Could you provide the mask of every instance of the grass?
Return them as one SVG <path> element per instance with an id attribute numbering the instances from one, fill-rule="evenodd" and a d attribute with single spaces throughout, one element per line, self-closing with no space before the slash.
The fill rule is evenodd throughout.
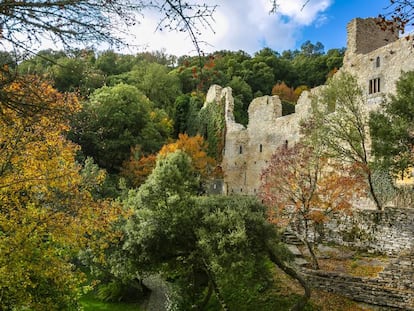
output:
<path id="1" fill-rule="evenodd" d="M 143 310 L 139 303 L 114 303 L 104 302 L 95 298 L 92 294 L 89 294 L 82 297 L 80 301 L 84 311 L 143 311 Z"/>

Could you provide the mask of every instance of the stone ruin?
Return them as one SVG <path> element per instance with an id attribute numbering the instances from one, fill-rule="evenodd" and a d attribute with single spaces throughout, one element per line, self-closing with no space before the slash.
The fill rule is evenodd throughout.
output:
<path id="1" fill-rule="evenodd" d="M 208 92 L 205 105 L 212 104 L 224 104 L 226 133 L 222 167 L 224 174 L 224 178 L 220 185 L 223 194 L 242 194 L 253 195 L 257 193 L 260 185 L 260 175 L 276 148 L 283 145 L 290 146 L 300 139 L 299 126 L 301 120 L 307 117 L 310 111 L 311 99 L 312 94 L 317 94 L 321 87 L 315 88 L 302 94 L 295 107 L 295 113 L 282 117 L 282 105 L 278 96 L 265 96 L 253 99 L 248 110 L 249 119 L 247 127 L 235 122 L 233 111 L 234 105 L 231 88 L 212 85 Z M 358 17 L 349 23 L 347 29 L 347 49 L 345 54 L 343 66 L 339 71 L 349 72 L 356 77 L 366 97 L 367 110 L 377 109 L 386 94 L 395 93 L 395 84 L 402 72 L 414 70 L 414 50 L 412 37 L 399 38 L 397 34 L 381 30 L 373 18 L 362 19 Z"/>

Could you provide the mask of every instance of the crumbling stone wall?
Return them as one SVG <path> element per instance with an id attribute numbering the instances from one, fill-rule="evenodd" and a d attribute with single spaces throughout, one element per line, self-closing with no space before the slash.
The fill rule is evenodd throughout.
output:
<path id="1" fill-rule="evenodd" d="M 205 105 L 212 103 L 225 105 L 226 134 L 222 166 L 224 174 L 223 193 L 228 194 L 256 194 L 260 186 L 260 178 L 261 172 L 278 146 L 290 146 L 300 139 L 300 122 L 309 115 L 311 95 L 319 91 L 320 87 L 303 93 L 295 107 L 295 113 L 287 116 L 282 116 L 281 102 L 277 96 L 266 96 L 254 99 L 249 107 L 249 121 L 247 127 L 235 122 L 233 111 L 234 103 L 230 87 L 223 88 L 217 85 L 213 85 L 208 92 Z M 340 71 L 346 71 L 356 76 L 359 83 L 365 93 L 367 101 L 366 111 L 378 109 L 379 105 L 387 94 L 395 92 L 395 83 L 399 78 L 402 71 L 414 70 L 414 54 L 413 39 L 399 38 L 395 33 L 385 32 L 380 29 L 373 18 L 363 19 L 356 18 L 348 24 L 348 44 L 343 66 Z"/>
<path id="2" fill-rule="evenodd" d="M 336 244 L 349 246 L 371 252 L 387 253 L 390 257 L 390 261 L 387 267 L 375 277 L 357 277 L 340 273 L 323 271 L 317 271 L 304 268 L 301 269 L 305 277 L 313 287 L 327 291 L 337 293 L 350 298 L 354 300 L 376 305 L 396 308 L 404 310 L 414 310 L 414 208 L 401 208 L 387 207 L 384 211 L 368 210 L 355 210 L 352 215 L 347 216 L 335 215 L 324 225 L 322 233 L 324 242 L 332 242 Z"/>
<path id="3" fill-rule="evenodd" d="M 373 210 L 354 210 L 352 215 L 346 216 L 337 215 L 325 224 L 323 234 L 325 242 L 332 242 L 336 244 L 349 246 L 373 252 L 378 252 L 393 255 L 414 250 L 414 209 L 410 208 L 402 208 L 386 207 L 383 211 Z"/>
<path id="4" fill-rule="evenodd" d="M 254 99 L 249 107 L 249 122 L 246 128 L 234 121 L 234 104 L 231 89 L 213 85 L 209 90 L 206 98 L 206 104 L 225 104 L 226 131 L 225 138 L 225 147 L 223 156 L 222 167 L 224 174 L 224 194 L 256 194 L 260 186 L 260 175 L 276 149 L 281 146 L 290 146 L 299 140 L 300 122 L 309 115 L 312 93 L 316 93 L 320 89 L 316 88 L 309 92 L 304 92 L 299 99 L 294 114 L 282 116 L 282 105 L 278 96 L 265 96 Z"/>
<path id="5" fill-rule="evenodd" d="M 377 24 L 375 18 L 368 18 L 364 19 L 360 18 L 356 18 L 348 23 L 347 28 L 347 54 L 366 54 L 391 43 L 398 40 L 398 34 L 395 30 L 394 32 L 389 30 L 385 31 L 380 28 Z"/>
<path id="6" fill-rule="evenodd" d="M 408 275 L 400 272 L 396 272 L 394 281 L 389 278 L 377 277 L 379 278 L 358 277 L 332 272 L 318 270 L 302 269 L 302 273 L 313 288 L 317 288 L 325 291 L 339 294 L 354 300 L 376 305 L 390 307 L 405 310 L 414 310 L 414 290 L 412 282 L 409 278 L 413 276 L 412 273 Z M 400 282 L 412 285 L 408 285 L 403 288 L 397 288 Z M 413 268 L 411 260 L 410 266 L 411 272 Z"/>

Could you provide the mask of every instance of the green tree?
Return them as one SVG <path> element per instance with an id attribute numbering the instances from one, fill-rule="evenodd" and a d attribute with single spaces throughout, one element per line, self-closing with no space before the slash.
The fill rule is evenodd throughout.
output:
<path id="1" fill-rule="evenodd" d="M 123 73 L 128 72 L 139 62 L 138 58 L 132 55 L 125 55 L 116 53 L 113 51 L 109 50 L 99 54 L 96 60 L 95 64 L 96 68 L 102 71 L 106 76 L 117 75 Z"/>
<path id="2" fill-rule="evenodd" d="M 235 121 L 246 126 L 248 122 L 248 108 L 253 98 L 252 90 L 248 83 L 246 82 L 238 76 L 234 76 L 231 80 L 228 85 L 232 88 L 232 93 L 234 100 L 234 111 Z"/>
<path id="3" fill-rule="evenodd" d="M 129 219 L 125 227 L 126 237 L 123 247 L 124 253 L 124 265 L 117 265 L 125 270 L 118 272 L 133 276 L 160 273 L 178 286 L 184 304 L 180 308 L 185 309 L 194 304 L 200 309 L 206 306 L 213 292 L 224 309 L 238 308 L 244 303 L 251 303 L 248 299 L 258 299 L 259 293 L 256 285 L 268 286 L 269 271 L 265 264 L 268 257 L 291 275 L 299 279 L 305 284 L 304 280 L 284 263 L 288 255 L 282 255 L 283 251 L 275 227 L 266 221 L 266 209 L 256 199 L 247 197 L 195 197 L 198 181 L 189 158 L 184 152 L 179 151 L 158 159 L 155 169 L 142 186 L 137 190 L 130 191 L 124 205 L 132 210 L 133 214 Z"/>
<path id="4" fill-rule="evenodd" d="M 414 72 L 403 73 L 396 85 L 396 94 L 389 97 L 382 105 L 381 110 L 371 113 L 370 118 L 370 127 L 372 139 L 372 149 L 378 163 L 398 176 L 403 177 L 414 164 L 414 158 L 413 154 L 414 150 L 414 130 L 413 126 L 414 118 Z"/>
<path id="5" fill-rule="evenodd" d="M 319 95 L 313 98 L 313 108 L 312 117 L 305 124 L 303 128 L 304 132 L 308 134 L 313 143 L 319 146 L 324 146 L 326 156 L 333 158 L 339 161 L 344 161 L 359 168 L 361 173 L 365 176 L 370 195 L 379 210 L 382 208 L 381 203 L 378 199 L 373 181 L 372 158 L 369 151 L 369 140 L 368 113 L 363 109 L 366 102 L 362 90 L 358 85 L 355 77 L 347 73 L 340 73 L 328 82 L 328 85 L 321 91 Z"/>
<path id="6" fill-rule="evenodd" d="M 171 118 L 173 117 L 175 100 L 181 93 L 181 87 L 179 78 L 164 65 L 156 63 L 150 63 L 145 61 L 141 61 L 130 70 L 124 73 L 109 77 L 110 84 L 115 85 L 121 82 L 137 87 L 141 91 L 154 103 L 155 107 L 165 110 Z"/>
<path id="7" fill-rule="evenodd" d="M 172 123 L 165 113 L 161 110 L 154 109 L 152 104 L 136 87 L 122 84 L 111 87 L 104 87 L 95 91 L 90 97 L 89 101 L 85 103 L 83 109 L 76 117 L 74 121 L 74 127 L 69 137 L 74 141 L 80 144 L 84 155 L 93 157 L 96 163 L 101 167 L 105 168 L 111 173 L 119 172 L 122 162 L 128 158 L 131 147 L 141 145 L 143 153 L 155 153 L 165 142 L 172 131 Z"/>

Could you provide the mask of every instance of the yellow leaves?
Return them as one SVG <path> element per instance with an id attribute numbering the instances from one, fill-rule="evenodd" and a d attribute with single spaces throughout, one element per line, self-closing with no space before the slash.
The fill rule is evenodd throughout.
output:
<path id="1" fill-rule="evenodd" d="M 206 152 L 207 148 L 207 145 L 201 135 L 197 135 L 193 137 L 190 137 L 186 134 L 179 134 L 178 140 L 174 143 L 169 144 L 163 146 L 159 153 L 160 156 L 164 156 L 177 150 L 180 150 L 188 154 L 192 160 L 193 165 L 196 170 L 200 172 L 202 176 L 206 176 L 211 173 L 215 166 L 215 162 L 213 158 L 209 157 Z"/>
<path id="2" fill-rule="evenodd" d="M 32 106 L 27 115 L 22 116 L 20 112 L 0 102 L 1 115 L 0 120 L 0 255 L 0 290 L 3 295 L 0 301 L 0 309 L 7 309 L 7 301 L 19 301 L 20 305 L 35 310 L 60 310 L 58 302 L 68 306 L 76 297 L 83 278 L 70 262 L 79 250 L 87 246 L 100 251 L 102 238 L 106 244 L 120 234 L 112 232 L 111 227 L 122 215 L 119 206 L 105 202 L 95 202 L 83 183 L 84 179 L 80 174 L 80 168 L 75 162 L 75 154 L 79 147 L 63 137 L 63 132 L 69 129 L 68 114 L 77 110 L 79 106 L 76 96 L 60 94 L 47 83 L 36 77 L 23 77 L 1 90 L 9 100 Z"/>

